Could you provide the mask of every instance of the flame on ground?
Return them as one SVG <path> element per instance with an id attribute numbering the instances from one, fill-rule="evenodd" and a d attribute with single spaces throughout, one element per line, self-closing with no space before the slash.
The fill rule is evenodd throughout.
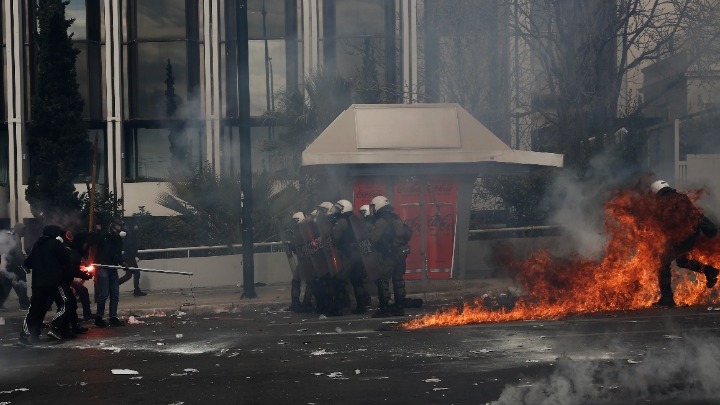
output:
<path id="1" fill-rule="evenodd" d="M 574 314 L 621 310 L 633 310 L 651 307 L 659 298 L 658 271 L 664 246 L 675 245 L 693 233 L 701 212 L 693 206 L 685 207 L 681 204 L 667 204 L 651 193 L 628 189 L 617 192 L 605 205 L 605 228 L 607 239 L 601 260 L 579 257 L 554 258 L 547 250 L 538 251 L 524 261 L 506 263 L 515 274 L 515 278 L 528 294 L 519 298 L 512 309 L 492 309 L 485 307 L 480 299 L 464 303 L 461 307 L 443 308 L 436 312 L 404 323 L 400 327 L 404 329 L 538 319 L 555 319 Z M 683 269 L 673 272 L 674 299 L 678 305 L 694 305 L 720 302 L 713 289 L 706 289 L 704 275 Z M 720 235 L 710 239 L 701 236 L 689 256 L 705 264 L 720 268 Z M 690 200 L 696 201 L 702 193 L 698 191 L 689 193 Z"/>

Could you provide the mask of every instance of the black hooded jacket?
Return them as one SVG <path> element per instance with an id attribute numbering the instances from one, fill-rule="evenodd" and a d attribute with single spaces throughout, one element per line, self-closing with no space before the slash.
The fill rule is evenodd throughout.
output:
<path id="1" fill-rule="evenodd" d="M 59 226 L 53 225 L 48 225 L 43 230 L 43 234 L 34 245 L 29 256 L 24 260 L 24 266 L 33 270 L 32 276 L 32 287 L 51 287 L 59 285 L 63 282 L 63 276 L 70 265 L 70 258 L 62 241 L 57 239 L 64 232 Z"/>

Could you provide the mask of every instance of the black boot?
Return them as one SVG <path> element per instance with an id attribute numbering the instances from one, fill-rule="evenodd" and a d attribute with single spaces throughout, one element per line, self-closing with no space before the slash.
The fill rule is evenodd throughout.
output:
<path id="1" fill-rule="evenodd" d="M 299 300 L 300 299 L 292 298 L 292 300 L 291 304 L 288 309 L 289 311 L 297 313 L 302 312 L 302 306 Z"/>
<path id="2" fill-rule="evenodd" d="M 379 302 L 378 309 L 373 313 L 372 318 L 380 318 L 387 317 L 391 316 L 389 306 L 389 300 L 390 296 L 389 285 L 388 280 L 380 279 L 375 282 L 378 289 L 378 298 Z"/>

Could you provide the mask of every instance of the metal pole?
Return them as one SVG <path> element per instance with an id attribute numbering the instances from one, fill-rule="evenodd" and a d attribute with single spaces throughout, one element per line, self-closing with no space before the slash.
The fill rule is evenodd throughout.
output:
<path id="1" fill-rule="evenodd" d="M 250 122 L 249 64 L 247 5 L 248 0 L 238 0 L 236 10 L 237 34 L 237 60 L 238 106 L 240 149 L 240 168 L 242 196 L 242 238 L 243 298 L 257 298 L 254 286 L 254 248 L 252 214 L 253 208 L 251 149 Z"/>
<path id="2" fill-rule="evenodd" d="M 147 268 L 127 267 L 115 265 L 93 264 L 91 266 L 100 267 L 113 269 L 126 270 L 134 270 L 144 272 L 154 273 L 173 274 L 186 275 L 191 276 L 194 274 L 191 272 L 185 272 L 168 270 L 152 269 Z"/>
<path id="3" fill-rule="evenodd" d="M 95 212 L 95 200 L 97 177 L 97 161 L 98 139 L 98 135 L 96 132 L 93 144 L 92 171 L 92 175 L 90 192 L 89 201 L 89 211 L 88 232 L 94 232 Z"/>

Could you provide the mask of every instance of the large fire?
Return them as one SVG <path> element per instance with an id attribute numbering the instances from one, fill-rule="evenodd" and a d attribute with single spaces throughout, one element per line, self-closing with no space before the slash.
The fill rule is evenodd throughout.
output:
<path id="1" fill-rule="evenodd" d="M 681 241 L 693 231 L 693 222 L 701 215 L 697 209 L 684 210 L 662 205 L 656 195 L 632 189 L 618 191 L 605 205 L 605 230 L 607 236 L 602 257 L 598 259 L 578 257 L 555 258 L 546 250 L 539 251 L 523 261 L 511 261 L 507 264 L 514 274 L 516 282 L 528 293 L 519 298 L 511 309 L 491 309 L 486 307 L 480 299 L 465 303 L 460 307 L 445 308 L 402 324 L 403 329 L 537 319 L 555 319 L 574 314 L 619 310 L 631 310 L 651 307 L 659 298 L 658 270 L 665 247 Z M 676 304 L 681 305 L 707 304 L 720 302 L 713 289 L 706 289 L 704 275 L 683 269 L 673 269 L 673 283 Z M 713 238 L 701 237 L 689 256 L 701 262 L 720 269 L 720 235 Z M 700 190 L 688 194 L 693 202 L 701 196 Z"/>

